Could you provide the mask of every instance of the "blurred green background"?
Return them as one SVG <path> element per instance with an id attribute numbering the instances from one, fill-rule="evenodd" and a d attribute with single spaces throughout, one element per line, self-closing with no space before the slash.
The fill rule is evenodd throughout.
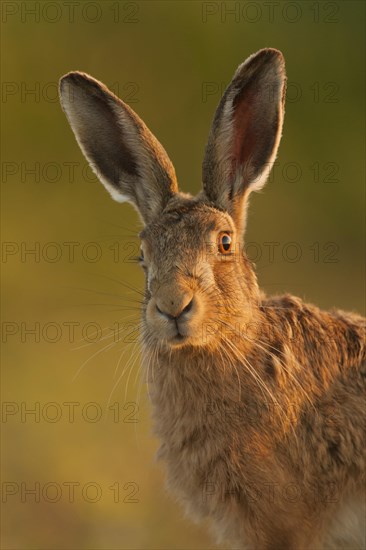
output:
<path id="1" fill-rule="evenodd" d="M 336 307 L 364 312 L 364 63 L 364 3 L 359 1 L 335 2 L 121 2 L 108 0 L 101 2 L 2 2 L 2 206 L 3 239 L 2 430 L 2 549 L 116 549 L 213 548 L 205 527 L 194 525 L 164 489 L 164 468 L 153 460 L 158 443 L 151 434 L 147 390 L 139 379 L 139 360 L 135 328 L 139 318 L 137 302 L 144 278 L 138 267 L 129 261 L 136 251 L 139 221 L 132 207 L 115 203 L 90 173 L 57 101 L 56 86 L 60 75 L 76 69 L 88 72 L 108 85 L 136 110 L 163 144 L 174 162 L 182 190 L 199 192 L 202 157 L 211 120 L 221 93 L 239 63 L 256 50 L 269 46 L 281 49 L 286 59 L 289 87 L 283 139 L 275 169 L 263 193 L 252 198 L 247 231 L 248 254 L 257 262 L 259 282 L 268 293 L 292 292 L 324 308 Z"/>

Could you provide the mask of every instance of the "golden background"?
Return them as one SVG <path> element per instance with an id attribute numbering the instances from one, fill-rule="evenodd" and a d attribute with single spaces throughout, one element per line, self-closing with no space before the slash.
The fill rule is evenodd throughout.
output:
<path id="1" fill-rule="evenodd" d="M 241 61 L 262 47 L 278 47 L 285 55 L 289 84 L 284 133 L 276 166 L 264 192 L 252 198 L 247 231 L 248 254 L 257 262 L 259 282 L 268 293 L 291 292 L 321 306 L 364 312 L 364 79 L 364 2 L 333 2 L 106 2 L 2 2 L 2 220 L 3 224 L 2 377 L 2 547 L 8 549 L 206 549 L 214 546 L 204 527 L 194 525 L 164 489 L 164 469 L 153 460 L 158 443 L 151 434 L 147 391 L 139 378 L 139 361 L 135 327 L 139 320 L 137 291 L 143 289 L 143 273 L 130 259 L 138 249 L 139 220 L 132 207 L 115 203 L 88 169 L 58 102 L 56 86 L 61 75 L 74 69 L 85 71 L 107 84 L 139 114 L 169 152 L 183 190 L 195 193 L 200 189 L 201 162 L 211 120 L 221 93 Z"/>

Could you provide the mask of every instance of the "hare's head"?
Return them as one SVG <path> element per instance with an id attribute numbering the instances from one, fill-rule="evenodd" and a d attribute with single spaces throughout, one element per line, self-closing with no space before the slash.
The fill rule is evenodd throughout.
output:
<path id="1" fill-rule="evenodd" d="M 120 202 L 128 201 L 137 209 L 144 224 L 141 236 L 141 264 L 146 274 L 144 317 L 146 340 L 159 340 L 167 346 L 217 346 L 221 326 L 226 330 L 235 322 L 250 323 L 255 314 L 258 295 L 255 274 L 243 251 L 243 239 L 247 201 L 251 191 L 260 189 L 264 184 L 275 158 L 282 130 L 285 87 L 284 61 L 281 52 L 265 48 L 249 58 L 238 68 L 217 109 L 210 133 L 203 163 L 203 190 L 195 197 L 179 192 L 174 169 L 164 149 L 132 109 L 111 93 L 103 84 L 83 73 L 73 72 L 61 78 L 60 91 L 62 105 L 79 144 L 94 170 L 113 198 Z"/>

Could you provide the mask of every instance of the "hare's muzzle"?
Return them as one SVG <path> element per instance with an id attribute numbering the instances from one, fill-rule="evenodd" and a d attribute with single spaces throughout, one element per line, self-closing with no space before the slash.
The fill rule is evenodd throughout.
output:
<path id="1" fill-rule="evenodd" d="M 189 290 L 179 290 L 175 288 L 160 288 L 158 293 L 150 299 L 146 312 L 146 320 L 150 330 L 156 338 L 164 340 L 170 345 L 181 345 L 187 343 L 192 343 L 197 337 L 197 321 L 201 318 L 202 308 L 199 297 Z"/>

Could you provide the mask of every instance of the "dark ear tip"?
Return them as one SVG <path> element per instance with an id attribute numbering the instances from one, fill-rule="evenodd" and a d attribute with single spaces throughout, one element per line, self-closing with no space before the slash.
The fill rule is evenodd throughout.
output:
<path id="1" fill-rule="evenodd" d="M 275 48 L 264 48 L 255 53 L 254 56 L 258 56 L 262 55 L 268 58 L 274 59 L 278 59 L 280 62 L 284 61 L 284 57 L 281 51 Z"/>
<path id="2" fill-rule="evenodd" d="M 247 58 L 238 68 L 232 81 L 238 83 L 240 87 L 242 82 L 262 77 L 266 79 L 275 80 L 285 83 L 286 79 L 285 62 L 282 52 L 274 48 L 266 48 L 258 51 Z"/>
<path id="3" fill-rule="evenodd" d="M 98 83 L 95 79 L 86 73 L 79 71 L 70 71 L 70 72 L 62 76 L 59 81 L 59 89 L 61 94 L 67 86 L 83 87 L 92 85 L 90 86 L 96 87 Z"/>
<path id="4" fill-rule="evenodd" d="M 266 48 L 259 51 L 248 58 L 248 62 L 252 62 L 258 66 L 267 66 L 276 67 L 283 72 L 285 69 L 285 60 L 283 55 L 281 51 L 274 48 Z"/>
<path id="5" fill-rule="evenodd" d="M 76 71 L 72 71 L 62 76 L 59 81 L 59 88 L 60 92 L 64 91 L 67 86 L 72 85 L 77 85 L 82 79 L 83 73 Z"/>

